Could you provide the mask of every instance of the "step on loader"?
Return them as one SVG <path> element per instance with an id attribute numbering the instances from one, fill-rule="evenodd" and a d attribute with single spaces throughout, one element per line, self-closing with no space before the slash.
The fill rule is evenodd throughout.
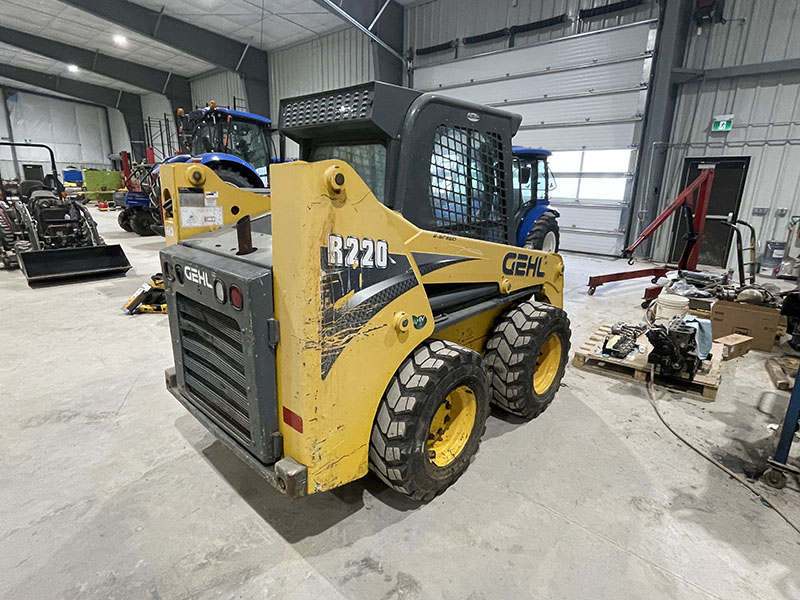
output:
<path id="1" fill-rule="evenodd" d="M 564 270 L 560 255 L 514 246 L 511 139 L 522 117 L 502 110 L 377 83 L 281 101 L 281 133 L 300 145 L 300 161 L 272 166 L 268 213 L 186 239 L 160 251 L 175 363 L 166 373 L 167 389 L 222 443 L 287 496 L 300 496 L 333 489 L 373 472 L 394 490 L 426 502 L 452 484 L 465 470 L 478 449 L 491 404 L 527 420 L 536 417 L 550 405 L 563 377 L 570 343 L 570 324 L 562 307 Z M 162 185 L 173 197 L 214 198 L 237 207 L 252 199 L 252 192 L 229 186 L 203 165 L 163 165 Z"/>
<path id="2" fill-rule="evenodd" d="M 79 279 L 125 274 L 131 266 L 121 247 L 117 245 L 107 245 L 99 234 L 96 225 L 87 208 L 78 200 L 66 196 L 63 185 L 59 179 L 54 155 L 51 148 L 42 144 L 0 142 L 3 145 L 43 148 L 49 151 L 52 171 L 46 182 L 21 181 L 18 198 L 4 198 L 0 204 L 0 260 L 6 268 L 20 267 L 30 285 L 58 282 L 69 279 Z"/>

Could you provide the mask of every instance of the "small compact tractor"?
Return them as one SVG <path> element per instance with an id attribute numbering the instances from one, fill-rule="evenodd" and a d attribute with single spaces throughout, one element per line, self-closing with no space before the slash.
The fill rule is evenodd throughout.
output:
<path id="1" fill-rule="evenodd" d="M 42 144 L 0 142 L 0 145 L 24 146 L 46 148 L 50 154 L 52 173 L 50 187 L 40 181 L 21 181 L 17 198 L 4 198 L 0 203 L 0 260 L 6 268 L 20 267 L 30 284 L 46 283 L 65 279 L 94 277 L 125 273 L 131 266 L 120 245 L 106 245 L 97 230 L 96 224 L 82 202 L 68 197 L 59 178 L 52 149 Z"/>
<path id="2" fill-rule="evenodd" d="M 556 187 L 555 179 L 547 164 L 552 152 L 544 149 L 513 146 L 514 155 L 515 201 L 516 206 L 515 221 L 517 223 L 516 242 L 518 246 L 550 252 L 558 252 L 560 237 L 557 219 L 560 215 L 550 204 L 549 192 Z"/>
<path id="3" fill-rule="evenodd" d="M 191 207 L 211 199 L 232 212 L 256 200 L 267 203 L 267 213 L 185 239 L 160 251 L 175 363 L 166 373 L 167 388 L 221 442 L 284 494 L 298 496 L 329 490 L 364 476 L 370 468 L 394 490 L 425 501 L 446 489 L 466 470 L 480 443 L 491 404 L 527 420 L 546 410 L 559 388 L 568 357 L 571 327 L 563 308 L 564 266 L 560 255 L 515 246 L 512 138 L 522 117 L 502 110 L 376 82 L 371 84 L 281 101 L 281 133 L 300 144 L 300 161 L 272 166 L 269 198 L 229 185 L 199 163 L 162 165 L 163 192 Z"/>

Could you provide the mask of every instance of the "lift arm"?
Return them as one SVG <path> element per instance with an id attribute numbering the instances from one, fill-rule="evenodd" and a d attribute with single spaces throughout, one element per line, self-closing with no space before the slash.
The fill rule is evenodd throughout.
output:
<path id="1" fill-rule="evenodd" d="M 692 270 L 696 267 L 699 254 L 700 242 L 703 232 L 715 170 L 713 167 L 706 169 L 687 187 L 678 195 L 671 205 L 666 208 L 639 236 L 633 243 L 623 250 L 622 256 L 630 259 L 637 247 L 647 239 L 677 210 L 683 207 L 690 209 L 694 206 L 694 215 L 690 235 L 679 262 L 679 268 Z M 695 192 L 697 192 L 697 197 L 695 202 Z"/>

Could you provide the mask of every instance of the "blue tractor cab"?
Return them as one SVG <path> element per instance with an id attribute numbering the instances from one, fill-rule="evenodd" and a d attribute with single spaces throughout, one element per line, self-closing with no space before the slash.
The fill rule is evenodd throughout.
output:
<path id="1" fill-rule="evenodd" d="M 557 218 L 561 215 L 550 206 L 549 192 L 557 186 L 547 162 L 552 153 L 547 149 L 513 146 L 514 166 L 515 223 L 517 223 L 516 239 L 517 245 L 550 252 L 558 252 L 560 239 Z"/>
<path id="2" fill-rule="evenodd" d="M 195 162 L 211 167 L 220 178 L 239 187 L 269 187 L 269 165 L 277 160 L 271 137 L 271 120 L 259 115 L 237 110 L 218 107 L 212 100 L 208 107 L 197 109 L 186 115 L 179 109 L 179 140 L 185 152 L 168 158 L 163 163 L 184 162 Z"/>
<path id="3" fill-rule="evenodd" d="M 188 114 L 179 108 L 177 113 L 179 146 L 183 152 L 164 159 L 161 164 L 192 162 L 202 164 L 212 169 L 223 181 L 241 188 L 269 188 L 269 165 L 278 161 L 272 141 L 271 120 L 263 116 L 238 110 L 219 107 L 212 100 L 207 107 L 197 109 Z M 134 196 L 125 198 L 129 211 L 136 211 L 141 219 L 151 219 L 136 231 L 140 235 L 148 235 L 147 231 L 162 233 L 164 228 L 160 225 L 164 215 L 171 216 L 172 207 L 169 199 L 162 204 L 160 183 L 158 179 L 159 165 L 155 165 L 151 172 L 153 185 L 148 188 L 151 210 L 147 211 L 137 204 L 141 199 Z M 120 221 L 120 225 L 126 230 L 130 229 Z"/>

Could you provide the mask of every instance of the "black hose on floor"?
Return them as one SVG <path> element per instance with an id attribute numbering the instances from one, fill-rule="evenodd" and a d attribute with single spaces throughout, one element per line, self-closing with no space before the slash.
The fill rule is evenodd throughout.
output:
<path id="1" fill-rule="evenodd" d="M 657 400 L 654 394 L 653 389 L 654 365 L 651 365 L 650 376 L 646 386 L 648 394 L 648 400 L 658 418 L 666 428 L 670 432 L 683 443 L 709 462 L 724 472 L 743 486 L 756 496 L 764 505 L 772 509 L 792 528 L 798 533 L 800 533 L 800 527 L 791 520 L 759 491 L 741 476 L 734 472 L 718 461 L 694 445 L 674 429 L 666 421 L 660 412 L 657 405 Z"/>

